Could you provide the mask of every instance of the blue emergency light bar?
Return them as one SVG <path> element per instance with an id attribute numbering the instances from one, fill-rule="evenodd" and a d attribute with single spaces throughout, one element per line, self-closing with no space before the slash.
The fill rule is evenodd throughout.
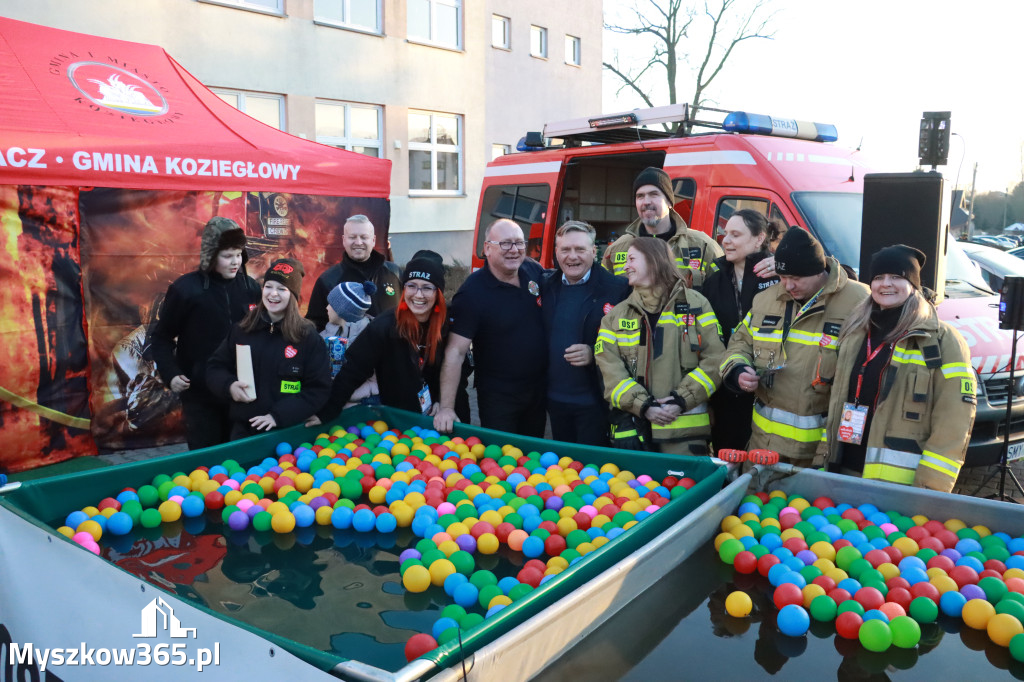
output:
<path id="1" fill-rule="evenodd" d="M 825 142 L 834 142 L 839 137 L 835 125 L 789 119 L 781 119 L 759 114 L 751 114 L 740 111 L 735 111 L 727 115 L 723 123 L 723 128 L 728 131 L 733 132 L 775 136 Z"/>

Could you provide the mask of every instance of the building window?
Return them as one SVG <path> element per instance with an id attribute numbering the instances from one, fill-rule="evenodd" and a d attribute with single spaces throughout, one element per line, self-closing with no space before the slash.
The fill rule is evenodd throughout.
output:
<path id="1" fill-rule="evenodd" d="M 410 195 L 438 194 L 457 195 L 461 193 L 462 160 L 462 117 L 457 115 L 422 111 L 409 111 L 409 183 Z"/>
<path id="2" fill-rule="evenodd" d="M 228 104 L 267 125 L 285 131 L 284 96 L 265 93 L 256 93 L 216 88 L 210 88 L 214 93 Z"/>
<path id="3" fill-rule="evenodd" d="M 449 48 L 461 49 L 462 21 L 461 0 L 408 0 L 407 11 L 407 30 L 409 38 Z"/>
<path id="4" fill-rule="evenodd" d="M 531 26 L 531 39 L 530 54 L 535 57 L 543 58 L 547 58 L 548 47 L 547 42 L 547 29 L 542 27 L 535 26 Z"/>
<path id="5" fill-rule="evenodd" d="M 205 3 L 223 5 L 271 13 L 280 15 L 284 15 L 284 0 L 198 0 Z"/>
<path id="6" fill-rule="evenodd" d="M 504 49 L 510 49 L 510 19 L 499 15 L 492 15 L 492 46 Z"/>
<path id="7" fill-rule="evenodd" d="M 382 150 L 382 107 L 378 106 L 321 100 L 317 100 L 315 107 L 316 129 L 316 142 L 379 158 Z"/>
<path id="8" fill-rule="evenodd" d="M 492 146 L 492 151 L 491 156 L 493 160 L 499 157 L 511 153 L 511 146 L 507 144 L 503 144 L 493 143 Z"/>
<path id="9" fill-rule="evenodd" d="M 565 61 L 567 64 L 580 66 L 581 62 L 581 41 L 579 37 L 567 35 L 565 37 Z"/>
<path id="10" fill-rule="evenodd" d="M 382 32 L 381 11 L 381 0 L 314 0 L 314 20 L 318 22 L 341 27 L 367 31 L 380 34 Z"/>

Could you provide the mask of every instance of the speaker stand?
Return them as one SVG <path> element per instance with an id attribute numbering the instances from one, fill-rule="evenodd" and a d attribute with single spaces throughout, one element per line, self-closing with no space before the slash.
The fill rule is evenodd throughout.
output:
<path id="1" fill-rule="evenodd" d="M 1012 340 L 1010 360 L 1010 370 L 1008 382 L 1007 401 L 1003 443 L 1001 459 L 999 464 L 1000 478 L 998 493 L 986 497 L 990 499 L 994 499 L 1011 502 L 1018 503 L 1018 500 L 1005 494 L 1006 477 L 1009 476 L 1018 491 L 1024 497 L 1024 488 L 1010 467 L 1008 461 L 1008 453 L 1014 389 L 1014 373 L 1017 360 L 1017 350 L 1018 330 L 1014 329 L 1012 333 Z M 985 480 L 986 484 L 994 473 Z"/>

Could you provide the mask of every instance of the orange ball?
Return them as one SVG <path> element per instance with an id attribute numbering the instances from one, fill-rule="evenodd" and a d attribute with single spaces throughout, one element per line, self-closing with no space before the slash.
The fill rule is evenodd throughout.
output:
<path id="1" fill-rule="evenodd" d="M 895 618 L 899 616 L 906 616 L 906 611 L 900 604 L 893 602 L 886 602 L 878 609 L 889 618 L 890 622 Z"/>

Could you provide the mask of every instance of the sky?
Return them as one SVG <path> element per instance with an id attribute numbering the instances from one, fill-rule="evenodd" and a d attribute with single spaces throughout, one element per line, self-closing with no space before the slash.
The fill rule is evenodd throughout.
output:
<path id="1" fill-rule="evenodd" d="M 972 4 L 946 0 L 772 0 L 774 39 L 741 42 L 706 94 L 712 107 L 834 124 L 839 131 L 838 145 L 860 149 L 869 163 L 880 172 L 906 172 L 916 168 L 920 120 L 924 111 L 951 111 L 951 137 L 948 165 L 938 167 L 948 182 L 969 190 L 974 164 L 978 163 L 976 191 L 1003 191 L 1024 180 L 1024 80 L 1020 73 L 1024 3 L 1019 0 L 978 0 Z M 603 88 L 603 110 L 608 113 L 647 105 L 626 89 L 617 94 L 621 81 L 605 70 Z M 617 51 L 624 63 L 647 54 L 636 39 L 604 32 L 605 62 Z M 678 99 L 687 102 L 692 96 L 696 70 L 684 63 L 679 65 Z M 605 0 L 605 20 L 611 22 L 633 0 Z M 702 57 L 706 42 L 696 21 L 692 39 L 685 46 Z M 668 104 L 663 71 L 647 83 L 660 86 L 657 104 Z"/>

